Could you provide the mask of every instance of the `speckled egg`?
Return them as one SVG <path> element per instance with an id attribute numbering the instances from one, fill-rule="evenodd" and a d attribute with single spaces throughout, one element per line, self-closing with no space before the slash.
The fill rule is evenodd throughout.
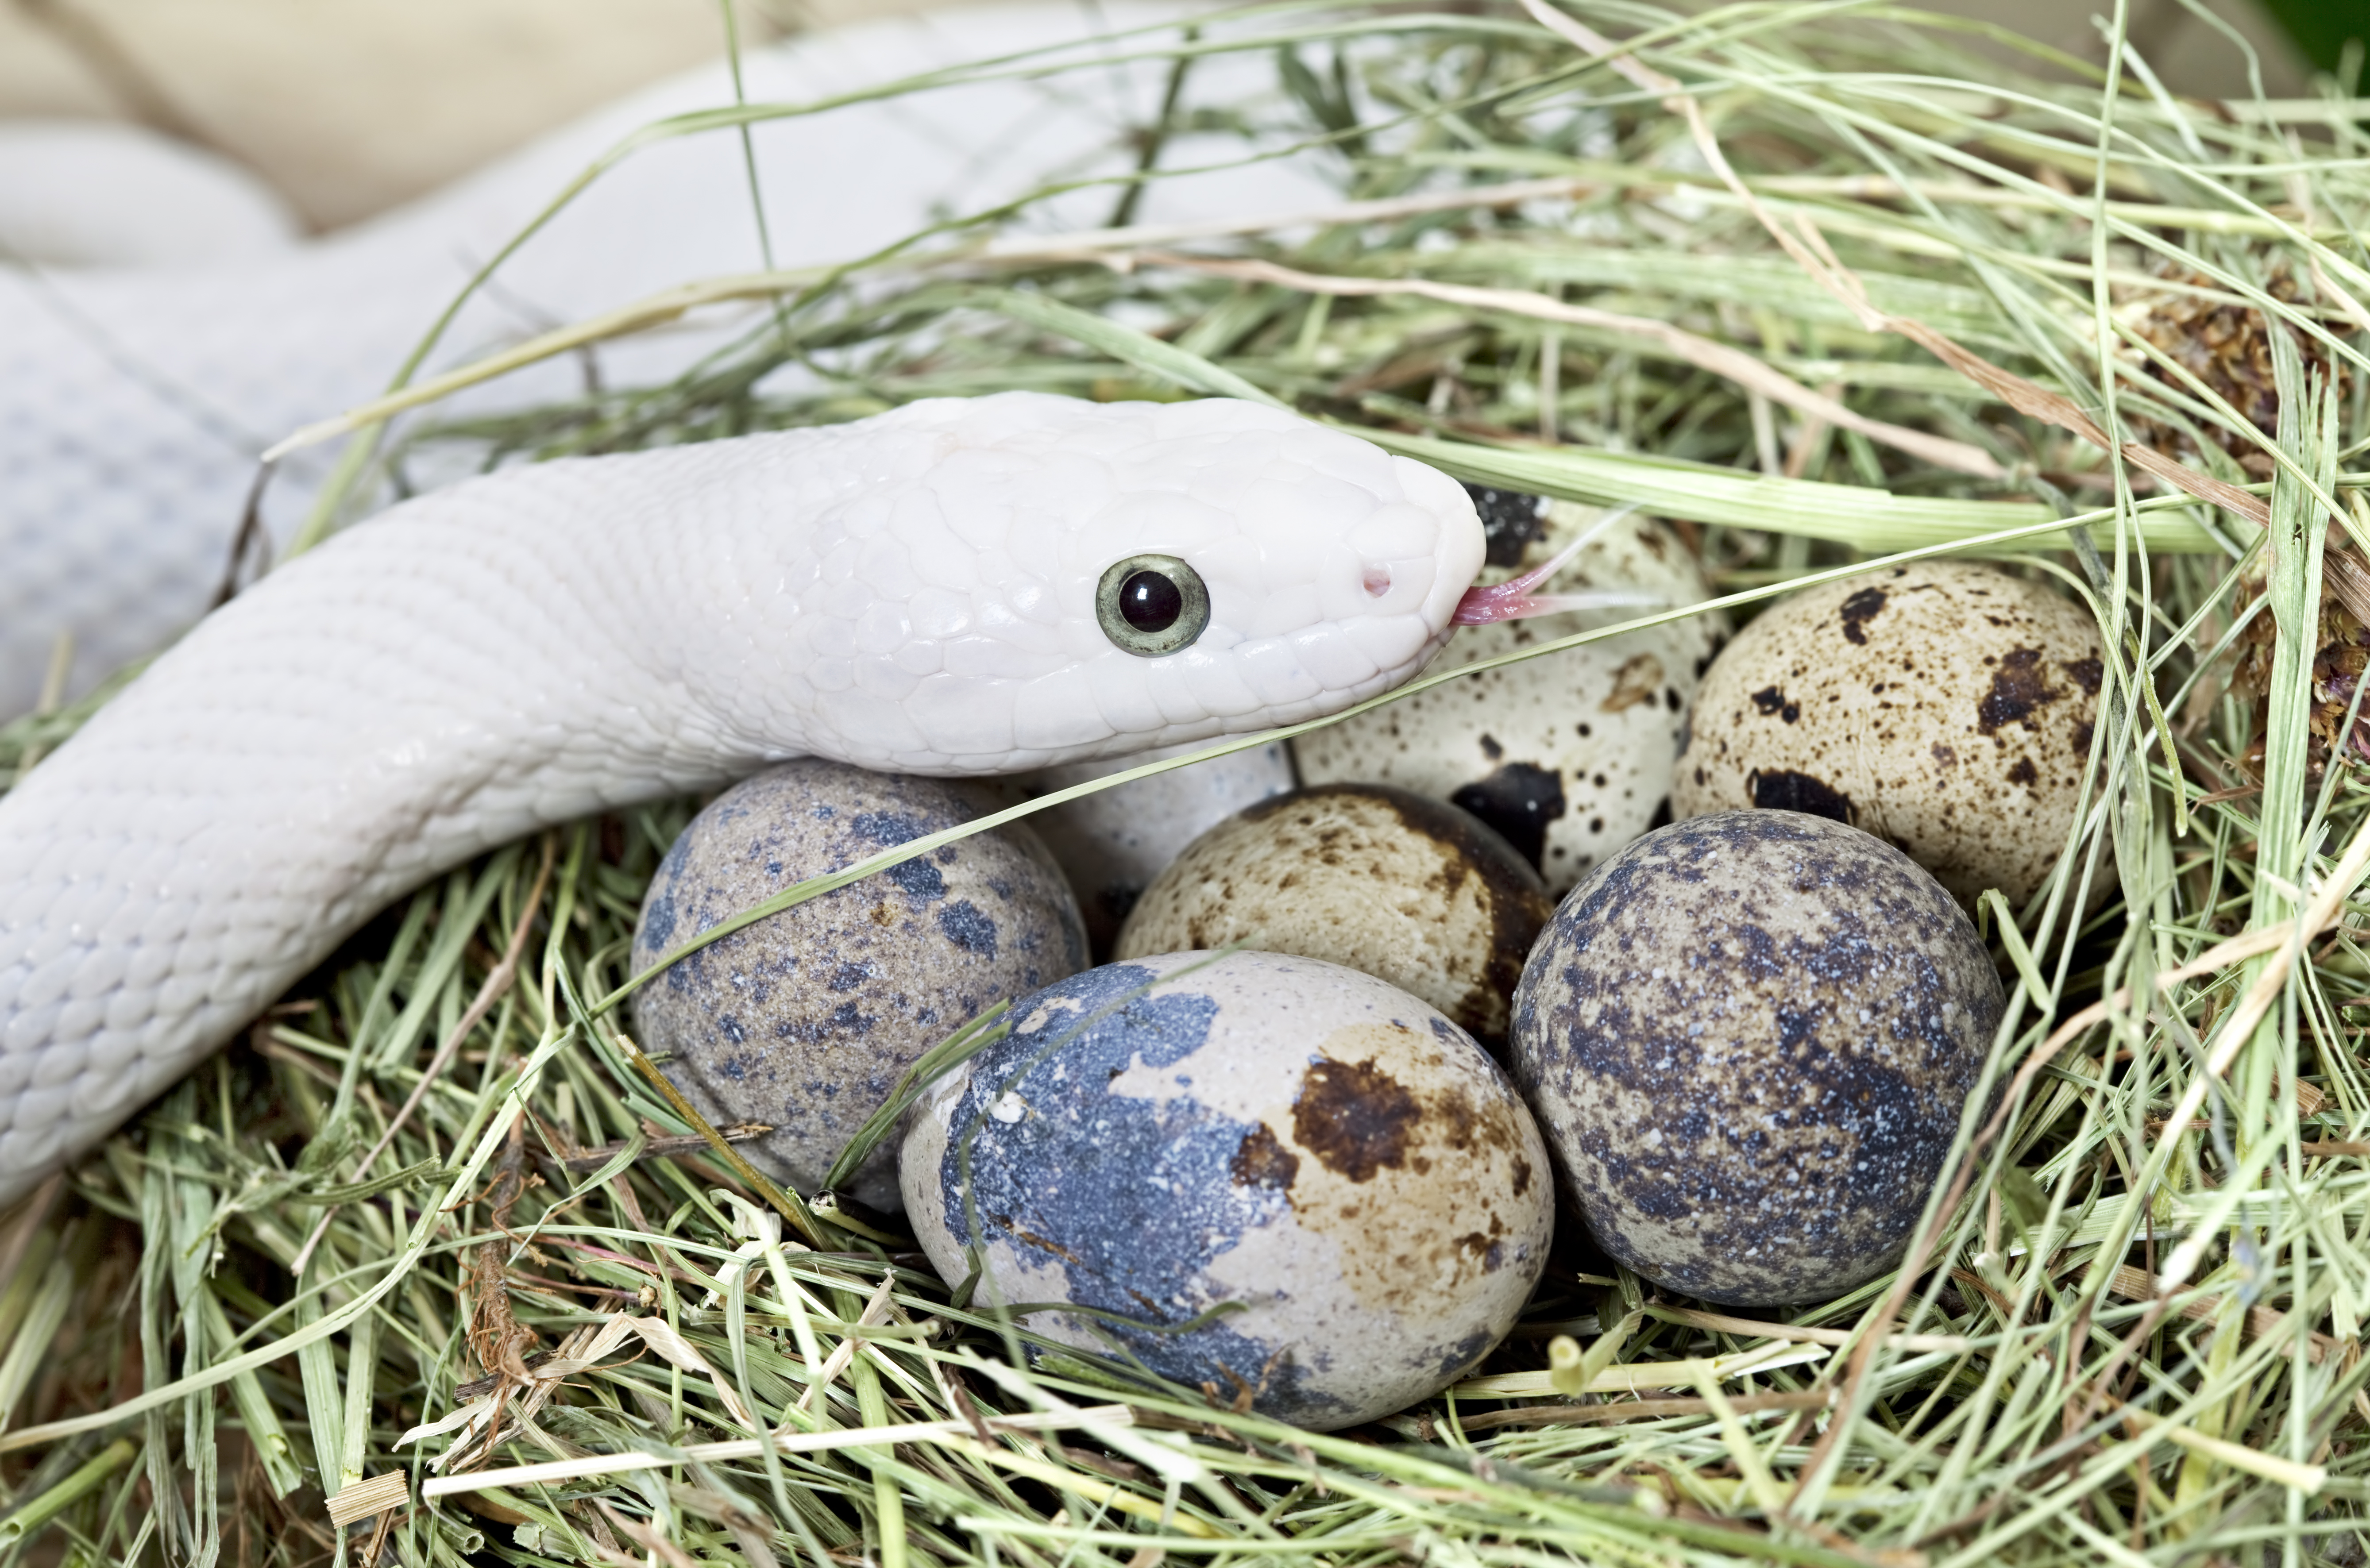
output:
<path id="1" fill-rule="evenodd" d="M 1495 1045 L 1505 1037 L 1513 990 L 1534 940 L 1554 907 L 1536 874 L 1493 831 L 1462 810 L 1398 788 L 1334 784 L 1278 796 L 1242 812 L 1198 839 L 1152 883 L 1128 920 L 1115 953 L 1121 959 L 1241 944 L 1341 964 L 1384 979 L 1426 1001 L 1476 1036 Z"/>
<path id="2" fill-rule="evenodd" d="M 1146 887 L 1197 837 L 1240 810 L 1294 788 L 1291 758 L 1283 744 L 1273 742 L 1110 788 L 1042 811 L 1029 820 L 1070 880 L 1084 912 L 1090 948 L 1099 958 L 1110 956 L 1123 923 Z M 1032 796 L 1153 761 L 1205 749 L 1211 742 L 1203 741 L 1119 760 L 1051 770 L 1029 777 L 1020 793 Z"/>
<path id="3" fill-rule="evenodd" d="M 1076 973 L 1087 963 L 1080 915 L 1067 885 L 1041 845 L 1023 828 L 979 833 L 768 918 L 682 959 L 635 994 L 636 1022 L 644 1049 L 670 1054 L 664 1070 L 702 1114 L 719 1125 L 762 1121 L 776 1130 L 740 1148 L 770 1173 L 812 1194 L 848 1139 L 883 1102 L 913 1059 L 988 1006 Z M 832 762 L 805 759 L 772 770 L 729 790 L 699 814 L 669 851 L 645 897 L 631 955 L 638 974 L 686 939 L 800 881 L 972 819 L 992 807 L 981 792 L 959 782 L 880 774 Z M 884 1145 L 842 1191 L 872 1208 L 893 1213 L 899 1201 L 892 1145 Z"/>
<path id="4" fill-rule="evenodd" d="M 1566 1188 L 1605 1251 L 1659 1285 L 1708 1301 L 1759 1305 L 1829 1299 L 1883 1272 L 1906 1244 L 1976 1083 L 2004 1003 L 1998 979 L 1969 919 L 1935 880 L 1894 847 L 1839 822 L 1792 812 L 1739 811 L 1692 818 L 1651 833 L 1602 866 L 1564 901 L 1532 956 L 1517 996 L 1512 1044 L 1515 1072 L 1539 1116 Z"/>
<path id="5" fill-rule="evenodd" d="M 2100 635 L 2088 612 L 2046 588 L 1988 566 L 1936 560 L 1805 589 L 1753 622 L 1714 662 L 1696 697 L 1674 797 L 1679 817 L 1752 807 L 1805 812 L 1852 824 L 1901 847 L 1967 906 L 1991 887 L 2019 905 L 2042 886 L 2068 840 L 2089 754 L 2102 671 Z"/>
<path id="6" fill-rule="evenodd" d="M 1459 680 L 1299 738 L 1293 742 L 1304 784 L 1358 781 L 1391 784 L 1453 803 L 1493 827 L 1540 871 L 1550 892 L 1560 896 L 1596 863 L 1669 815 L 1673 763 L 1684 708 L 1727 629 L 1724 618 L 1707 613 Z M 1541 592 L 1632 591 L 1676 606 L 1710 597 L 1694 556 L 1664 525 L 1635 514 L 1612 520 Z M 1476 497 L 1490 538 L 1487 582 L 1536 566 L 1605 520 L 1595 509 L 1486 490 Z M 1443 671 L 1651 612 L 1651 605 L 1570 612 L 1458 630 L 1433 670 Z"/>
<path id="7" fill-rule="evenodd" d="M 1367 975 L 1306 958 L 1243 951 L 1220 958 L 1187 953 L 1110 965 L 1063 981 L 1015 1005 L 1016 1030 L 935 1087 L 916 1109 L 901 1154 L 907 1217 L 937 1270 L 952 1285 L 982 1263 L 979 1302 L 1069 1304 L 1096 1313 L 1030 1312 L 1026 1324 L 1053 1341 L 1108 1353 L 1098 1329 L 1158 1375 L 1316 1430 L 1352 1425 L 1422 1399 L 1471 1369 L 1506 1335 L 1542 1271 L 1554 1215 L 1550 1177 L 1536 1127 L 1502 1074 L 1468 1037 L 1424 1003 Z M 1183 1333 L 1172 1331 L 1229 1303 L 1238 1305 Z"/>

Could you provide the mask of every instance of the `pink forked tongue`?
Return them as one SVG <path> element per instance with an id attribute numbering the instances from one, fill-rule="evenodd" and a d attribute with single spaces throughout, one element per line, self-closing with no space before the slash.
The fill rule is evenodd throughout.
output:
<path id="1" fill-rule="evenodd" d="M 1658 597 L 1633 591 L 1610 590 L 1565 594 L 1536 594 L 1532 590 L 1553 577 L 1605 528 L 1633 509 L 1625 508 L 1607 512 L 1574 541 L 1540 567 L 1500 584 L 1469 588 L 1461 597 L 1451 621 L 1457 625 L 1478 625 L 1578 610 L 1658 605 L 1665 601 Z"/>

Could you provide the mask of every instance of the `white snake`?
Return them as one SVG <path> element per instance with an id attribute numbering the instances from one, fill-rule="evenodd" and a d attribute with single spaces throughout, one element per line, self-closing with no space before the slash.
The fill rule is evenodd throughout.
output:
<path id="1" fill-rule="evenodd" d="M 230 1036 L 383 904 L 467 856 L 550 822 L 721 783 L 788 756 L 818 755 L 876 768 L 952 774 L 1018 772 L 1293 722 L 1336 710 L 1411 677 L 1443 647 L 1485 546 L 1472 502 L 1454 480 L 1348 435 L 1248 402 L 1097 405 L 1016 392 L 975 400 L 929 400 L 850 425 L 510 470 L 410 501 L 296 559 L 213 614 L 0 801 L 0 1205 L 92 1144 Z"/>

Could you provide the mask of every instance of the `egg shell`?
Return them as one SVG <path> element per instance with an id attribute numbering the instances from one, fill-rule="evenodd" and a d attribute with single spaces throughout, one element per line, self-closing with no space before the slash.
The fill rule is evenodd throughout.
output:
<path id="1" fill-rule="evenodd" d="M 1709 1301 L 1754 1305 L 1830 1299 L 1884 1271 L 1906 1244 L 1977 1082 L 2004 1003 L 1997 976 L 1967 916 L 1930 876 L 1893 847 L 1846 825 L 1791 811 L 1739 811 L 1696 818 L 1653 831 L 1605 864 L 1565 900 L 1535 950 L 1517 995 L 1512 1052 L 1515 1073 L 1538 1116 L 1567 1191 L 1605 1252 L 1661 1286 Z"/>
<path id="2" fill-rule="evenodd" d="M 1907 565 L 1811 589 L 1785 600 L 1746 627 L 1714 662 L 1696 697 L 1674 797 L 1678 817 L 1757 806 L 1809 812 L 1858 827 L 1902 848 L 1969 908 L 1987 887 L 2020 905 L 2044 883 L 2066 843 L 2080 800 L 2102 673 L 2100 635 L 2089 613 L 2044 587 L 1985 565 L 1939 561 Z"/>
<path id="3" fill-rule="evenodd" d="M 1393 784 L 1455 804 L 1492 827 L 1541 872 L 1549 891 L 1560 896 L 1596 863 L 1669 815 L 1673 767 L 1684 711 L 1700 674 L 1726 635 L 1725 619 L 1709 612 L 1455 681 L 1295 738 L 1293 744 L 1302 783 L 1367 782 Z M 1630 591 L 1669 605 L 1698 603 L 1710 595 L 1695 558 L 1666 526 L 1637 514 L 1615 517 L 1565 502 L 1538 503 L 1535 526 L 1522 527 L 1515 503 L 1527 498 L 1492 491 L 1481 512 L 1492 526 L 1490 582 L 1542 564 L 1592 528 L 1603 528 L 1541 592 Z M 1603 608 L 1458 629 L 1432 670 L 1444 671 L 1652 612 L 1656 604 Z"/>
<path id="4" fill-rule="evenodd" d="M 1202 836 L 1155 880 L 1128 920 L 1114 955 L 1122 959 L 1240 944 L 1340 964 L 1382 979 L 1419 997 L 1485 1043 L 1503 1042 L 1513 993 L 1531 945 L 1554 907 L 1536 874 L 1494 832 L 1463 811 L 1404 790 L 1372 784 L 1332 784 L 1278 796 L 1248 808 Z"/>
<path id="5" fill-rule="evenodd" d="M 1468 1037 L 1422 1002 L 1369 976 L 1311 959 L 1243 951 L 1225 956 L 1168 955 L 1090 970 L 1015 1004 L 1016 1029 L 928 1092 L 912 1118 L 901 1157 L 907 1216 L 932 1264 L 950 1285 L 969 1277 L 973 1237 L 983 1266 L 977 1302 L 1076 1304 L 1107 1316 L 1037 1310 L 1024 1322 L 1053 1342 L 1108 1354 L 1097 1327 L 1160 1376 L 1231 1399 L 1246 1386 L 1260 1413 L 1317 1430 L 1356 1425 L 1422 1399 L 1470 1370 L 1506 1335 L 1541 1274 L 1554 1218 L 1550 1175 L 1536 1127 L 1503 1075 Z M 1185 1323 L 1229 1301 L 1243 1305 L 1184 1333 L 1148 1331 Z"/>
<path id="6" fill-rule="evenodd" d="M 1086 965 L 1082 922 L 1069 887 L 1045 851 L 1024 828 L 984 831 L 772 916 L 682 959 L 636 992 L 636 1023 L 644 1049 L 672 1054 L 664 1070 L 703 1116 L 720 1126 L 760 1121 L 775 1130 L 740 1147 L 758 1166 L 804 1193 L 814 1193 L 846 1143 L 889 1096 L 909 1063 L 988 1006 L 1076 973 Z M 898 844 L 966 823 L 993 807 L 981 791 L 958 782 L 880 774 L 829 761 L 804 759 L 775 769 L 728 790 L 696 817 L 666 854 L 645 897 L 631 955 L 638 974 L 690 937 L 809 877 L 835 871 Z M 869 1207 L 892 1213 L 898 1205 L 892 1139 L 880 1147 L 842 1191 Z"/>
<path id="7" fill-rule="evenodd" d="M 1099 958 L 1112 954 L 1122 925 L 1146 887 L 1193 840 L 1237 812 L 1294 788 L 1294 781 L 1286 748 L 1281 742 L 1248 749 L 1116 786 L 1052 807 L 1029 818 L 1076 891 L 1085 918 L 1090 949 Z M 1204 740 L 1124 759 L 1045 771 L 1029 778 L 1020 795 L 1031 796 L 1208 747 Z"/>

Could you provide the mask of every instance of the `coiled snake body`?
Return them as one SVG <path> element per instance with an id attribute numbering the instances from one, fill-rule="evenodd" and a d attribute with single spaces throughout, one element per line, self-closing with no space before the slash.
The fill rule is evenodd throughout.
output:
<path id="1" fill-rule="evenodd" d="M 374 397 L 478 268 L 504 251 L 571 179 L 655 120 L 732 103 L 736 79 L 719 63 L 641 90 L 410 206 L 330 235 L 226 258 L 19 267 L 0 230 L 0 720 L 30 709 L 61 633 L 71 636 L 74 694 L 166 643 L 202 615 L 221 580 L 260 451 L 293 429 Z M 1168 64 L 1156 54 L 1163 35 L 1100 43 L 1102 29 L 1159 23 L 1181 12 L 1166 0 L 1033 0 L 881 18 L 804 36 L 745 57 L 738 84 L 751 102 L 807 107 L 931 72 L 976 79 L 767 120 L 750 129 L 754 171 L 737 133 L 708 133 L 652 142 L 608 170 L 514 252 L 452 322 L 421 374 L 476 360 L 539 332 L 718 274 L 846 263 L 910 235 L 946 213 L 990 212 L 1046 185 L 1089 184 L 1030 202 L 1014 227 L 1041 233 L 1095 227 L 1115 198 L 1091 179 L 1132 171 L 1139 155 L 1128 132 L 1158 110 Z M 466 419 L 579 397 L 590 372 L 608 388 L 660 385 L 739 338 L 749 318 L 719 306 L 692 319 L 506 376 L 438 406 L 436 418 Z M 1146 223 L 1301 210 L 1339 198 L 1306 158 L 1275 157 L 1146 186 L 1135 215 Z M 295 535 L 334 453 L 323 449 L 289 459 L 261 498 L 264 531 L 282 547 Z M 1180 111 L 1248 98 L 1273 86 L 1271 57 L 1261 52 L 1199 60 Z M 55 169 L 44 187 L 96 203 L 110 200 L 105 168 Z M 1048 78 L 965 69 L 966 62 L 1050 48 Z M 471 470 L 474 452 L 445 473 L 411 471 L 420 488 Z"/>
<path id="2" fill-rule="evenodd" d="M 1018 772 L 1292 722 L 1335 710 L 1409 679 L 1440 649 L 1484 553 L 1481 527 L 1462 487 L 1432 469 L 1280 412 L 1237 401 L 1099 406 L 1020 393 L 920 403 L 852 425 L 511 470 L 408 502 L 292 563 L 200 625 L 0 803 L 0 1204 L 95 1142 L 236 1031 L 383 904 L 471 854 L 547 823 L 732 779 L 781 758 L 812 754 L 882 769 L 954 774 Z"/>

